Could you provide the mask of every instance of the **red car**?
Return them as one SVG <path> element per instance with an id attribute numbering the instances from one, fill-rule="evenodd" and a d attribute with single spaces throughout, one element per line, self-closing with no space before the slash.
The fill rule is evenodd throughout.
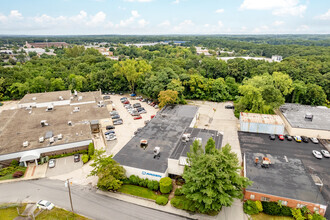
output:
<path id="1" fill-rule="evenodd" d="M 284 136 L 282 135 L 278 135 L 279 140 L 283 141 L 284 140 Z"/>
<path id="2" fill-rule="evenodd" d="M 153 119 L 155 116 L 156 115 L 151 115 L 151 119 Z"/>
<path id="3" fill-rule="evenodd" d="M 123 104 L 130 104 L 130 103 L 127 99 L 124 103 L 123 101 Z"/>
<path id="4" fill-rule="evenodd" d="M 134 120 L 142 119 L 142 116 L 137 116 L 133 118 L 135 119 Z"/>

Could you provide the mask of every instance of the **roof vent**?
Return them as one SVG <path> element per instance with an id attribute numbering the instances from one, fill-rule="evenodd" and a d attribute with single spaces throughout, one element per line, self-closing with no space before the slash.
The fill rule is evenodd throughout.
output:
<path id="1" fill-rule="evenodd" d="M 305 115 L 305 119 L 311 121 L 313 120 L 313 115 L 310 113 L 306 113 Z"/>
<path id="2" fill-rule="evenodd" d="M 44 137 L 40 137 L 39 139 L 39 143 L 43 143 L 44 141 Z"/>
<path id="3" fill-rule="evenodd" d="M 46 120 L 41 120 L 41 122 L 40 123 L 42 127 L 44 127 L 49 125 Z"/>
<path id="4" fill-rule="evenodd" d="M 30 142 L 27 141 L 23 142 L 23 147 L 28 147 L 29 143 Z"/>
<path id="5" fill-rule="evenodd" d="M 38 99 L 36 97 L 32 97 L 33 102 L 34 101 Z"/>
<path id="6" fill-rule="evenodd" d="M 57 137 L 58 140 L 60 140 L 64 137 L 63 136 L 62 134 L 58 134 Z"/>
<path id="7" fill-rule="evenodd" d="M 79 96 L 78 99 L 78 101 L 81 101 L 83 97 L 81 96 Z"/>
<path id="8" fill-rule="evenodd" d="M 78 94 L 76 90 L 74 90 L 74 96 L 76 97 Z"/>
<path id="9" fill-rule="evenodd" d="M 28 106 L 27 108 L 26 106 L 26 110 L 32 110 L 32 106 Z"/>
<path id="10" fill-rule="evenodd" d="M 74 107 L 74 108 L 73 112 L 76 113 L 74 112 L 79 112 L 80 111 L 80 107 Z"/>
<path id="11" fill-rule="evenodd" d="M 59 100 L 62 100 L 60 101 L 64 100 L 62 96 L 59 96 Z"/>
<path id="12" fill-rule="evenodd" d="M 51 111 L 55 108 L 54 107 L 53 105 L 49 105 L 48 107 L 47 105 L 46 111 Z"/>
<path id="13" fill-rule="evenodd" d="M 186 133 L 182 135 L 182 142 L 188 142 L 190 139 L 191 134 L 187 133 Z"/>
<path id="14" fill-rule="evenodd" d="M 160 147 L 155 147 L 154 150 L 154 159 L 159 159 L 160 157 Z"/>
<path id="15" fill-rule="evenodd" d="M 68 125 L 71 126 L 72 126 L 72 121 L 68 121 Z"/>
<path id="16" fill-rule="evenodd" d="M 52 136 L 49 140 L 50 144 L 54 143 L 55 142 L 55 138 L 53 137 Z"/>

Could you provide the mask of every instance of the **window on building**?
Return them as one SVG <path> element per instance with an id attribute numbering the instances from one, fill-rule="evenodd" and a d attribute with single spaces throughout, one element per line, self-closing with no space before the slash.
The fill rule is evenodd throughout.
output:
<path id="1" fill-rule="evenodd" d="M 286 206 L 288 202 L 286 201 L 281 200 L 277 201 L 282 205 L 285 205 Z"/>
<path id="2" fill-rule="evenodd" d="M 261 201 L 268 201 L 266 202 L 270 201 L 270 198 L 266 197 L 261 197 Z"/>
<path id="3" fill-rule="evenodd" d="M 251 194 L 250 197 L 250 199 L 255 199 L 255 195 Z"/>
<path id="4" fill-rule="evenodd" d="M 302 208 L 306 206 L 302 204 L 301 204 L 298 203 L 297 206 L 297 208 Z"/>

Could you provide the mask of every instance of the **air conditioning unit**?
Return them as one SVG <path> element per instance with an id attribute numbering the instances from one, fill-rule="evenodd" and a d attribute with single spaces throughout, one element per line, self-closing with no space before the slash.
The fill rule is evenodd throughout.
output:
<path id="1" fill-rule="evenodd" d="M 182 142 L 188 142 L 190 139 L 191 134 L 187 133 L 186 133 L 182 135 Z"/>
<path id="2" fill-rule="evenodd" d="M 80 101 L 84 98 L 81 96 L 80 96 L 78 97 L 78 101 Z"/>
<path id="3" fill-rule="evenodd" d="M 71 126 L 72 126 L 72 121 L 68 121 L 68 125 Z"/>
<path id="4" fill-rule="evenodd" d="M 23 142 L 23 147 L 28 147 L 29 143 L 30 142 L 27 141 Z"/>
<path id="5" fill-rule="evenodd" d="M 32 98 L 33 102 L 34 101 L 38 99 L 35 97 Z"/>
<path id="6" fill-rule="evenodd" d="M 48 107 L 47 105 L 46 111 L 51 111 L 55 108 L 54 107 L 53 105 L 49 105 Z"/>
<path id="7" fill-rule="evenodd" d="M 155 147 L 154 150 L 154 159 L 159 159 L 160 155 L 160 147 Z"/>
<path id="8" fill-rule="evenodd" d="M 76 113 L 74 112 L 79 112 L 80 111 L 80 107 L 74 107 L 74 108 L 73 112 Z"/>
<path id="9" fill-rule="evenodd" d="M 44 137 L 40 137 L 39 139 L 39 143 L 43 143 L 44 141 Z"/>
<path id="10" fill-rule="evenodd" d="M 55 141 L 54 137 L 52 137 L 49 139 L 50 143 L 51 144 L 55 142 Z"/>
<path id="11" fill-rule="evenodd" d="M 44 127 L 49 125 L 46 120 L 41 120 L 41 122 L 40 123 L 42 127 Z"/>
<path id="12" fill-rule="evenodd" d="M 313 115 L 310 113 L 306 113 L 305 115 L 305 119 L 308 120 L 312 121 L 313 119 Z"/>
<path id="13" fill-rule="evenodd" d="M 58 134 L 57 137 L 58 140 L 60 140 L 64 137 L 63 136 L 62 134 Z"/>
<path id="14" fill-rule="evenodd" d="M 60 101 L 64 100 L 62 96 L 59 96 L 59 100 L 62 100 Z"/>

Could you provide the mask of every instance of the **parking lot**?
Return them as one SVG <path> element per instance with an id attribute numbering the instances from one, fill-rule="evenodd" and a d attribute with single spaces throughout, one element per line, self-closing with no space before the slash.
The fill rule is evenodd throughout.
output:
<path id="1" fill-rule="evenodd" d="M 133 137 L 134 133 L 137 129 L 145 126 L 145 121 L 151 119 L 151 116 L 157 113 L 159 109 L 156 109 L 145 102 L 140 102 L 142 101 L 137 100 L 133 97 L 129 97 L 129 95 L 111 95 L 110 101 L 111 100 L 113 105 L 108 105 L 107 107 L 109 111 L 109 118 L 110 116 L 110 112 L 114 107 L 118 113 L 123 120 L 123 125 L 116 125 L 114 130 L 116 135 L 117 139 L 112 141 L 107 141 L 107 146 L 106 153 L 109 155 L 114 155 L 119 152 L 126 143 Z M 141 115 L 143 119 L 135 120 L 133 118 L 123 105 L 119 99 L 123 97 L 127 97 L 129 101 L 132 105 L 136 103 L 140 103 L 142 107 L 144 107 L 147 113 Z M 112 125 L 112 121 L 110 118 L 109 122 L 102 124 L 102 132 L 103 136 L 107 130 L 105 129 L 106 125 Z"/>
<path id="2" fill-rule="evenodd" d="M 315 174 L 322 180 L 323 184 L 322 190 L 322 194 L 329 206 L 330 196 L 330 158 L 316 159 L 312 153 L 312 150 L 316 150 L 319 151 L 325 148 L 320 144 L 314 144 L 309 141 L 309 143 L 303 143 L 305 142 L 298 143 L 293 140 L 291 141 L 283 140 L 285 141 L 280 141 L 277 136 L 275 140 L 270 140 L 268 134 L 260 134 L 244 132 L 238 132 L 240 144 L 242 152 L 247 152 L 268 154 L 273 155 L 286 156 L 289 158 L 296 158 L 301 159 L 308 173 Z M 328 210 L 326 214 L 327 219 L 330 219 L 330 210 L 328 206 Z"/>
<path id="3" fill-rule="evenodd" d="M 80 168 L 82 168 L 83 164 L 80 156 L 80 162 L 74 162 L 74 156 L 69 156 L 67 157 L 59 158 L 55 159 L 56 161 L 55 167 L 53 168 L 49 168 L 48 166 L 46 173 L 46 177 L 51 177 L 60 175 L 64 174 L 69 173 Z"/>

